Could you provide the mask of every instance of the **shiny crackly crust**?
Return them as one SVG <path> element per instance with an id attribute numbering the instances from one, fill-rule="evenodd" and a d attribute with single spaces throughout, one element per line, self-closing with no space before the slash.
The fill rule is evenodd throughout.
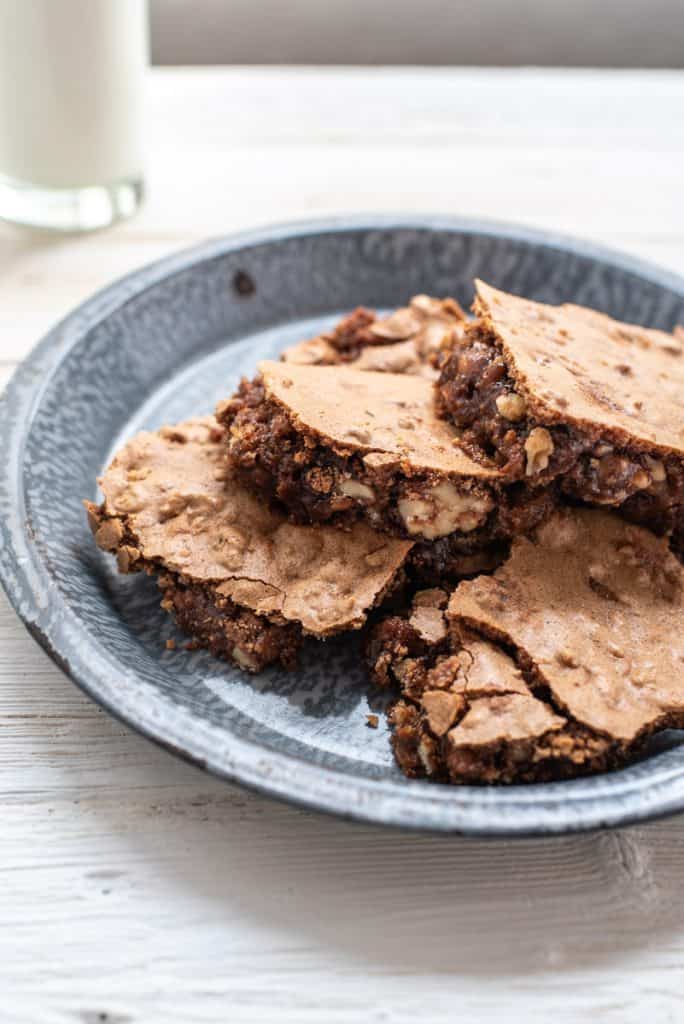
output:
<path id="1" fill-rule="evenodd" d="M 99 481 L 105 499 L 100 507 L 87 503 L 97 544 L 116 555 L 121 572 L 142 570 L 157 576 L 165 593 L 164 604 L 198 642 L 254 671 L 274 659 L 290 665 L 302 634 L 323 637 L 364 625 L 368 612 L 404 581 L 403 566 L 412 544 L 384 537 L 360 523 L 346 535 L 327 528 L 295 527 L 260 503 L 235 480 L 225 462 L 222 429 L 209 417 L 136 435 L 117 454 Z"/>
<path id="2" fill-rule="evenodd" d="M 681 625 L 684 608 L 684 568 L 669 550 L 665 540 L 604 510 L 564 509 L 528 537 L 514 542 L 508 560 L 491 575 L 458 585 L 451 598 L 448 611 L 450 622 L 473 629 L 516 650 L 518 661 L 531 664 L 557 704 L 578 721 L 629 746 L 641 736 L 669 725 L 674 727 L 684 719 L 684 642 Z"/>
<path id="3" fill-rule="evenodd" d="M 602 337 L 619 350 L 613 354 L 613 375 L 631 381 L 635 374 L 630 362 L 643 346 L 650 346 L 651 361 L 665 376 L 679 370 L 684 358 L 678 337 L 621 325 L 597 313 L 577 307 L 548 307 L 507 296 L 480 283 L 476 311 L 479 315 L 457 342 L 447 342 L 441 350 L 437 400 L 441 414 L 458 427 L 465 448 L 478 460 L 496 465 L 508 478 L 540 483 L 559 478 L 562 491 L 572 498 L 592 504 L 618 506 L 626 517 L 665 534 L 673 531 L 684 514 L 684 460 L 668 446 L 674 439 L 666 432 L 660 445 L 655 428 L 651 445 L 644 438 L 644 428 L 638 428 L 639 399 L 631 398 L 636 433 L 630 437 L 624 414 L 615 424 L 610 414 L 611 395 L 602 396 L 599 382 L 586 381 L 582 395 L 591 394 L 596 414 L 593 423 L 585 406 L 579 419 L 573 406 L 577 392 L 561 389 L 565 379 L 557 373 L 558 394 L 544 389 L 542 402 L 528 376 L 522 377 L 511 348 L 503 342 L 499 331 L 509 330 L 511 339 L 522 346 L 522 338 L 548 320 L 558 332 L 540 348 L 537 359 L 555 369 L 567 350 L 568 367 L 583 326 L 596 344 L 588 357 L 580 345 L 577 355 L 599 369 L 604 360 L 599 342 Z M 497 313 L 497 302 L 505 303 L 510 322 Z M 616 363 L 622 347 L 624 363 Z M 574 373 L 583 368 L 579 362 Z"/>
<path id="4" fill-rule="evenodd" d="M 261 376 L 251 381 L 243 380 L 235 397 L 220 405 L 216 415 L 228 430 L 228 451 L 233 466 L 243 482 L 287 512 L 295 522 L 326 522 L 346 529 L 354 520 L 365 519 L 372 527 L 393 535 L 432 542 L 451 537 L 472 549 L 474 539 L 480 548 L 527 530 L 551 511 L 556 501 L 554 488 L 500 487 L 496 474 L 482 473 L 471 460 L 459 453 L 450 432 L 435 433 L 435 457 L 432 461 L 429 454 L 432 395 L 428 383 L 417 382 L 419 401 L 411 405 L 398 398 L 392 426 L 375 427 L 381 440 L 388 444 L 403 436 L 420 447 L 419 455 L 383 450 L 361 425 L 354 409 L 350 409 L 347 441 L 325 436 L 305 422 L 280 398 L 287 382 L 282 373 L 311 372 L 309 367 L 283 371 L 273 364 L 263 364 L 276 383 L 269 385 Z M 319 368 L 321 405 L 328 402 L 337 420 L 347 414 L 333 409 L 331 388 L 359 387 L 378 375 L 348 371 L 343 379 L 331 368 Z M 355 395 L 356 403 L 366 408 L 365 415 L 377 425 L 381 414 L 387 416 L 388 399 L 381 399 L 368 386 L 370 409 Z M 391 391 L 390 375 L 382 375 L 382 382 Z M 402 415 L 402 405 L 411 412 Z"/>
<path id="5" fill-rule="evenodd" d="M 291 346 L 284 351 L 281 358 L 286 362 L 303 365 L 335 365 L 352 364 L 358 369 L 385 372 L 414 374 L 436 379 L 434 356 L 446 339 L 455 339 L 462 336 L 466 320 L 465 314 L 459 304 L 452 298 L 438 299 L 425 295 L 417 295 L 410 300 L 409 304 L 384 317 L 379 317 L 372 311 L 360 306 L 343 318 L 335 327 L 315 337 Z"/>
<path id="6" fill-rule="evenodd" d="M 234 603 L 230 598 L 220 594 L 214 586 L 183 581 L 180 574 L 168 571 L 158 564 L 137 555 L 136 538 L 127 527 L 126 517 L 108 516 L 104 507 L 86 501 L 90 526 L 98 546 L 116 557 L 119 570 L 124 573 L 142 571 L 155 578 L 162 593 L 161 606 L 173 615 L 178 626 L 192 638 L 192 646 L 206 648 L 215 656 L 231 660 L 249 672 L 259 672 L 272 663 L 277 662 L 291 670 L 296 664 L 297 652 L 303 641 L 302 629 L 296 624 L 274 623 Z"/>
<path id="7" fill-rule="evenodd" d="M 366 644 L 366 659 L 371 677 L 378 685 L 398 687 L 399 697 L 391 706 L 388 717 L 392 728 L 392 745 L 398 765 L 408 777 L 458 784 L 492 784 L 549 781 L 602 771 L 619 766 L 627 756 L 622 745 L 564 717 L 557 708 L 549 704 L 543 690 L 528 681 L 505 651 L 473 633 L 458 638 L 447 631 L 443 616 L 446 594 L 433 591 L 416 594 L 416 602 L 408 616 L 391 616 L 372 628 Z"/>
<path id="8" fill-rule="evenodd" d="M 460 583 L 449 597 L 439 590 L 418 594 L 410 614 L 387 619 L 373 630 L 366 653 L 373 678 L 381 685 L 398 684 L 401 698 L 392 713 L 395 753 L 405 772 L 453 781 L 541 781 L 613 768 L 635 755 L 654 732 L 684 725 L 684 642 L 680 633 L 684 602 L 684 569 L 668 549 L 666 541 L 605 511 L 565 508 L 527 537 L 514 540 L 509 557 L 493 574 Z"/>

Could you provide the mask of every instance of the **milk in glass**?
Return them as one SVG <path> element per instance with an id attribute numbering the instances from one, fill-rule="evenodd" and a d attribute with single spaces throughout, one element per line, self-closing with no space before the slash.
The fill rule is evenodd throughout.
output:
<path id="1" fill-rule="evenodd" d="M 100 227 L 134 211 L 141 199 L 143 178 L 143 96 L 148 47 L 146 0 L 0 0 L 0 217 L 47 227 L 71 229 Z"/>

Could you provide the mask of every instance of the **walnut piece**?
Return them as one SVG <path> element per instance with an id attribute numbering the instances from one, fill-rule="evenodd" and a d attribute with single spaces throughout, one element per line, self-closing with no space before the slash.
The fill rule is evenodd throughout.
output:
<path id="1" fill-rule="evenodd" d="M 656 483 L 661 483 L 665 481 L 667 475 L 663 462 L 647 455 L 645 457 L 645 461 L 653 482 Z"/>
<path id="2" fill-rule="evenodd" d="M 339 492 L 345 496 L 370 502 L 375 501 L 375 495 L 373 489 L 369 486 L 351 477 L 341 480 L 338 488 Z"/>
<path id="3" fill-rule="evenodd" d="M 255 659 L 246 651 L 237 645 L 233 647 L 231 654 L 234 661 L 243 668 L 249 671 L 257 671 L 258 667 L 258 664 Z"/>
<path id="4" fill-rule="evenodd" d="M 515 392 L 500 395 L 496 400 L 496 407 L 501 416 L 513 422 L 521 420 L 524 416 L 526 412 L 526 403 L 524 398 Z"/>
<path id="5" fill-rule="evenodd" d="M 442 481 L 420 497 L 412 495 L 401 499 L 398 503 L 398 510 L 409 534 L 421 536 L 430 541 L 448 535 L 457 530 L 464 533 L 470 533 L 483 523 L 492 507 L 493 503 L 490 497 L 460 490 L 450 481 Z"/>
<path id="6" fill-rule="evenodd" d="M 409 622 L 412 627 L 425 642 L 437 644 L 447 636 L 447 628 L 444 614 L 438 607 L 420 606 L 413 609 Z"/>
<path id="7" fill-rule="evenodd" d="M 426 774 L 431 775 L 437 771 L 439 767 L 439 761 L 435 749 L 436 745 L 434 741 L 426 736 L 423 736 L 418 746 L 418 755 Z"/>
<path id="8" fill-rule="evenodd" d="M 634 487 L 641 490 L 649 487 L 651 483 L 651 477 L 649 473 L 643 469 L 638 469 L 631 480 Z"/>
<path id="9" fill-rule="evenodd" d="M 524 445 L 527 458 L 526 469 L 526 475 L 531 476 L 541 472 L 549 466 L 549 459 L 554 450 L 554 444 L 549 431 L 541 427 L 535 427 L 530 433 Z"/>

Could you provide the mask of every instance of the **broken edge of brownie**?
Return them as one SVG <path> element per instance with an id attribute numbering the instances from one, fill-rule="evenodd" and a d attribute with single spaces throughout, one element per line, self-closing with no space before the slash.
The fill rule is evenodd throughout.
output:
<path id="1" fill-rule="evenodd" d="M 236 396 L 218 406 L 217 417 L 228 430 L 228 455 L 241 479 L 254 491 L 275 502 L 297 522 L 326 522 L 343 528 L 362 518 L 375 529 L 416 540 L 453 539 L 453 543 L 483 546 L 530 529 L 555 507 L 554 488 L 504 484 L 500 470 L 479 465 L 461 450 L 455 429 L 435 415 L 432 384 L 421 377 L 358 371 L 347 367 L 322 367 L 263 362 L 256 380 L 243 381 Z"/>
<path id="2" fill-rule="evenodd" d="M 562 491 L 571 498 L 595 505 L 621 506 L 625 516 L 660 533 L 672 533 L 684 513 L 684 427 L 681 416 L 681 394 L 684 387 L 684 347 L 679 330 L 672 334 L 619 322 L 601 313 L 574 305 L 550 306 L 501 292 L 478 280 L 474 309 L 478 319 L 467 325 L 463 337 L 446 341 L 439 358 L 441 366 L 436 399 L 440 413 L 457 427 L 463 446 L 478 462 L 498 467 L 507 478 L 540 484 L 558 478 Z"/>
<path id="3" fill-rule="evenodd" d="M 360 522 L 347 534 L 324 527 L 295 527 L 248 493 L 232 476 L 225 460 L 223 431 L 213 418 L 204 418 L 138 435 L 119 451 L 99 482 L 105 498 L 101 505 L 85 502 L 97 546 L 116 555 L 119 570 L 125 573 L 143 571 L 155 577 L 162 591 L 162 606 L 174 615 L 179 626 L 190 635 L 192 644 L 208 648 L 213 654 L 231 659 L 247 671 L 259 671 L 272 661 L 291 667 L 305 634 L 321 638 L 364 625 L 368 613 L 402 582 L 404 564 L 412 544 L 379 535 Z"/>
<path id="4" fill-rule="evenodd" d="M 491 576 L 460 583 L 450 597 L 441 589 L 418 593 L 409 614 L 387 618 L 372 629 L 367 644 L 367 658 L 372 678 L 381 685 L 397 684 L 401 695 L 390 711 L 395 757 L 405 774 L 458 783 L 530 782 L 565 778 L 617 767 L 636 755 L 653 732 L 684 725 L 684 646 L 680 626 L 684 600 L 684 570 L 660 538 L 607 512 L 569 509 L 557 513 L 530 538 L 514 540 L 509 560 Z"/>
<path id="5" fill-rule="evenodd" d="M 352 364 L 355 369 L 382 372 L 417 374 L 433 379 L 438 375 L 435 366 L 436 354 L 447 341 L 462 337 L 466 321 L 465 313 L 457 301 L 451 298 L 439 299 L 424 295 L 417 295 L 411 299 L 408 306 L 402 307 L 385 317 L 379 317 L 372 311 L 361 306 L 346 316 L 332 329 L 286 349 L 281 357 L 285 362 L 306 365 L 329 365 Z"/>

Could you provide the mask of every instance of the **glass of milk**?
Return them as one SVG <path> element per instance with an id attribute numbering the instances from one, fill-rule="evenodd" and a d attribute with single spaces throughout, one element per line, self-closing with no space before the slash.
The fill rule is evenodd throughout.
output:
<path id="1" fill-rule="evenodd" d="M 143 197 L 143 100 L 145 73 L 148 61 L 148 29 L 146 0 L 0 0 L 0 218 L 22 224 L 68 231 L 94 230 L 135 212 Z"/>

